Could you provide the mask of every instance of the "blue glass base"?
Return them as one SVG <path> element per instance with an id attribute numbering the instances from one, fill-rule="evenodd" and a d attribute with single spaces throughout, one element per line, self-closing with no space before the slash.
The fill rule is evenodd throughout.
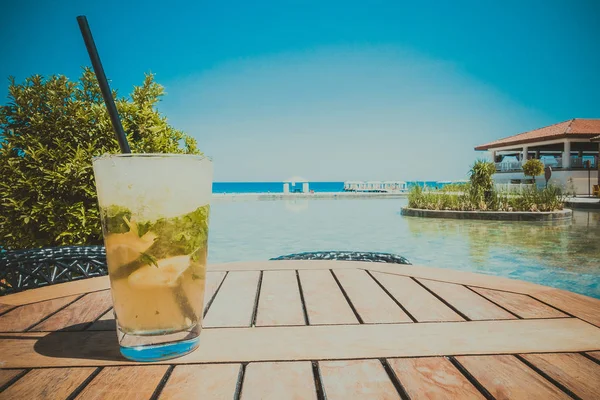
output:
<path id="1" fill-rule="evenodd" d="M 197 348 L 199 344 L 199 336 L 191 339 L 154 345 L 143 345 L 131 347 L 120 346 L 120 351 L 123 356 L 131 360 L 141 362 L 149 362 L 166 360 L 182 356 L 191 352 Z"/>

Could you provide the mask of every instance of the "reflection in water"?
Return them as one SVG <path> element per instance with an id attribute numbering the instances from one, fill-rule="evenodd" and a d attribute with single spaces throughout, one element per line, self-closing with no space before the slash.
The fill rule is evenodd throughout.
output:
<path id="1" fill-rule="evenodd" d="M 309 200 L 307 199 L 294 199 L 290 200 L 284 200 L 285 207 L 286 209 L 295 213 L 299 213 L 308 209 L 309 205 Z"/>
<path id="2" fill-rule="evenodd" d="M 521 222 L 478 221 L 403 217 L 398 211 L 407 204 L 405 199 L 332 200 L 297 199 L 289 201 L 255 201 L 216 203 L 212 206 L 209 242 L 209 263 L 248 260 L 264 260 L 281 255 L 306 251 L 349 250 L 390 252 L 404 256 L 414 264 L 471 271 L 525 280 L 569 290 L 600 298 L 600 212 L 575 211 L 572 222 L 556 224 Z"/>
<path id="3" fill-rule="evenodd" d="M 461 243 L 467 246 L 470 268 L 463 268 L 485 273 L 532 281 L 536 283 L 563 288 L 600 298 L 600 212 L 574 211 L 573 221 L 556 223 L 510 222 L 440 219 L 428 219 L 409 217 L 404 218 L 412 235 L 416 239 L 425 237 L 436 238 L 448 243 Z M 466 264 L 463 259 L 460 264 Z"/>
<path id="4" fill-rule="evenodd" d="M 513 252 L 541 263 L 574 271 L 588 272 L 592 269 L 599 269 L 600 251 L 598 230 L 600 225 L 600 213 L 594 212 L 575 212 L 572 222 L 562 222 L 553 224 L 529 222 L 506 222 L 444 219 L 427 219 L 406 217 L 406 221 L 411 232 L 415 237 L 430 235 L 445 238 L 455 236 L 462 240 L 468 241 L 472 263 L 483 264 L 496 252 Z"/>

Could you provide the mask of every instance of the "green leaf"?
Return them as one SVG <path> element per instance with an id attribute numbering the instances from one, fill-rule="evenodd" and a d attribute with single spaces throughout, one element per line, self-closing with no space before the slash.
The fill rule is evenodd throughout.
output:
<path id="1" fill-rule="evenodd" d="M 158 267 L 157 258 L 152 255 L 145 252 L 142 252 L 139 258 L 139 260 L 142 264 L 147 265 L 153 265 L 157 267 Z"/>

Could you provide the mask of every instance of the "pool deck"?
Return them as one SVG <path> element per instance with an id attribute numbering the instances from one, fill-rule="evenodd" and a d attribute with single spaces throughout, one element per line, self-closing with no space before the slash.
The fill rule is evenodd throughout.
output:
<path id="1" fill-rule="evenodd" d="M 529 221 L 550 222 L 565 221 L 570 222 L 573 216 L 572 209 L 559 210 L 551 212 L 539 212 L 517 211 L 506 212 L 504 211 L 467 211 L 445 210 L 440 210 L 418 209 L 405 207 L 400 210 L 403 216 L 427 218 L 441 218 L 460 219 L 483 220 L 506 221 Z"/>
<path id="2" fill-rule="evenodd" d="M 574 209 L 600 210 L 600 198 L 594 197 L 568 197 L 565 202 L 565 206 Z"/>
<path id="3" fill-rule="evenodd" d="M 205 314 L 199 349 L 185 356 L 160 362 L 140 364 L 125 359 L 119 354 L 108 277 L 95 278 L 30 290 L 0 298 L 0 384 L 1 398 L 39 398 L 50 392 L 58 398 L 168 398 L 315 399 L 403 399 L 408 398 L 495 399 L 596 399 L 600 389 L 600 300 L 527 282 L 445 269 L 395 264 L 314 260 L 247 262 L 210 265 L 206 275 Z"/>

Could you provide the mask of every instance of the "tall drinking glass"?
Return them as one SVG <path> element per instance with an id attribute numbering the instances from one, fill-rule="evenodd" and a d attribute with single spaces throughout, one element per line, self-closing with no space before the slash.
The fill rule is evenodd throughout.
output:
<path id="1" fill-rule="evenodd" d="M 154 361 L 177 357 L 192 351 L 198 346 L 201 327 L 205 285 L 209 212 L 212 184 L 212 162 L 204 156 L 171 154 L 117 154 L 94 158 L 93 165 L 100 210 L 120 350 L 125 357 L 138 361 Z"/>

